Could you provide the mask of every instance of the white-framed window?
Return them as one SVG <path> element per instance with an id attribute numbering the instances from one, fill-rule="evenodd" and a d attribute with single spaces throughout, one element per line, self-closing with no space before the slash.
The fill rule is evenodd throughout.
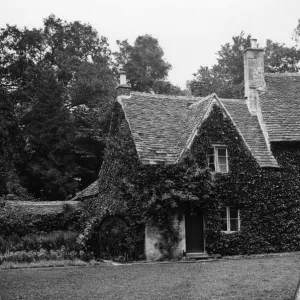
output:
<path id="1" fill-rule="evenodd" d="M 208 149 L 207 158 L 208 167 L 209 167 L 211 171 L 215 172 L 226 173 L 228 172 L 228 152 L 226 147 L 224 146 L 218 145 L 214 145 Z"/>
<path id="2" fill-rule="evenodd" d="M 240 231 L 240 213 L 238 208 L 234 207 L 226 206 L 228 207 L 222 207 L 221 210 L 221 216 L 220 214 L 222 224 L 221 227 L 221 231 L 228 233 Z"/>

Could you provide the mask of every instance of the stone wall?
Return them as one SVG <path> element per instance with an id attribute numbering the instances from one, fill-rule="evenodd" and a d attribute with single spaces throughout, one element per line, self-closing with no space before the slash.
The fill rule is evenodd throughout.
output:
<path id="1" fill-rule="evenodd" d="M 158 260 L 162 258 L 163 258 L 163 254 L 160 252 L 159 247 L 160 233 L 158 228 L 154 226 L 148 225 L 147 225 L 145 229 L 145 253 L 148 261 L 149 260 Z M 173 254 L 174 257 L 179 257 L 183 255 L 186 251 L 185 232 L 185 221 L 184 214 L 182 215 L 178 214 L 174 214 L 173 224 L 175 228 L 179 230 L 180 238 L 180 240 L 178 244 L 175 248 Z"/>
<path id="2" fill-rule="evenodd" d="M 78 201 L 44 201 L 40 202 L 26 201 L 5 201 L 5 206 L 11 207 L 15 209 L 20 209 L 24 212 L 26 212 L 36 214 L 62 213 L 61 212 L 63 211 L 63 206 L 66 204 L 70 205 L 74 207 L 78 206 L 81 203 Z"/>

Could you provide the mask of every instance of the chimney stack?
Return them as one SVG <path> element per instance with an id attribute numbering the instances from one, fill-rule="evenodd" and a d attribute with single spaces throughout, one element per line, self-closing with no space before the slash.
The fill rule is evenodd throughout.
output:
<path id="1" fill-rule="evenodd" d="M 251 48 L 257 48 L 257 39 L 252 39 L 250 40 L 251 42 Z"/>
<path id="2" fill-rule="evenodd" d="M 247 103 L 249 110 L 251 114 L 256 115 L 259 103 L 258 102 L 258 90 L 262 90 L 265 86 L 264 69 L 264 50 L 257 47 L 257 39 L 251 39 L 251 47 L 244 50 L 244 74 L 245 96 L 246 100 L 247 98 Z"/>
<path id="3" fill-rule="evenodd" d="M 130 96 L 131 87 L 130 84 L 127 84 L 126 76 L 126 72 L 123 70 L 122 69 L 119 73 L 120 77 L 120 83 L 117 88 L 117 96 L 124 95 Z"/>

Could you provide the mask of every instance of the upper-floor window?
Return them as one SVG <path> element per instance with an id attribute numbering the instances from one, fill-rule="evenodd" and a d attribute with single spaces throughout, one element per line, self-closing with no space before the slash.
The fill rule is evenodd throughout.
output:
<path id="1" fill-rule="evenodd" d="M 228 171 L 228 152 L 226 147 L 224 146 L 220 146 L 216 145 L 209 148 L 207 156 L 208 167 L 213 171 L 216 172 L 227 173 Z"/>
<path id="2" fill-rule="evenodd" d="M 222 221 L 221 229 L 222 231 L 227 233 L 239 231 L 240 223 L 239 209 L 235 207 L 222 207 L 221 210 L 221 223 Z"/>

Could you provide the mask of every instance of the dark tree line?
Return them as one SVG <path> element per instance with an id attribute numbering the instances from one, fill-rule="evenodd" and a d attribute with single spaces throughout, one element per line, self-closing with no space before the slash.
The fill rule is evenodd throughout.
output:
<path id="1" fill-rule="evenodd" d="M 118 82 L 118 71 L 121 67 L 126 70 L 133 90 L 144 91 L 152 90 L 159 93 L 178 94 L 183 92 L 166 80 L 171 65 L 163 59 L 163 52 L 156 39 L 148 35 L 139 37 L 132 47 L 127 41 L 119 42 L 120 52 L 111 53 L 107 39 L 101 36 L 89 25 L 78 22 L 66 22 L 50 14 L 44 21 L 43 28 L 23 29 L 8 25 L 0 30 L 0 82 L 3 93 L 0 104 L 0 195 L 13 194 L 27 200 L 31 194 L 34 198 L 49 200 L 59 200 L 74 196 L 76 192 L 97 179 L 103 156 L 111 115 L 111 108 L 116 95 L 115 89 Z"/>

